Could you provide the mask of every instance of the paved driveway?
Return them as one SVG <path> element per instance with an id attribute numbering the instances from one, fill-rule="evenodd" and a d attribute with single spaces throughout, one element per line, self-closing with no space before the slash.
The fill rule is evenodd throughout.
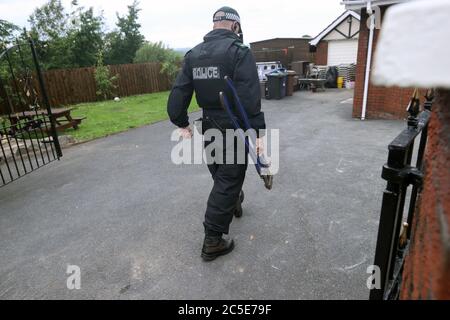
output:
<path id="1" fill-rule="evenodd" d="M 81 145 L 65 150 L 64 158 L 0 190 L 0 299 L 76 299 L 364 299 L 368 297 L 366 269 L 373 259 L 381 197 L 384 185 L 380 177 L 381 168 L 387 157 L 387 145 L 405 125 L 400 121 L 359 121 L 351 118 L 351 92 L 332 90 L 324 93 L 298 93 L 292 98 L 264 103 L 267 121 L 271 128 L 280 128 L 281 164 L 273 191 L 267 193 L 251 167 L 245 184 L 246 198 L 244 219 L 234 221 L 231 230 L 237 244 L 234 253 L 206 265 L 200 260 L 205 204 L 212 182 L 205 166 L 174 166 L 170 161 L 171 144 L 169 138 L 173 128 L 167 121 Z M 69 291 L 66 286 L 68 264 L 81 267 L 81 290 Z"/>

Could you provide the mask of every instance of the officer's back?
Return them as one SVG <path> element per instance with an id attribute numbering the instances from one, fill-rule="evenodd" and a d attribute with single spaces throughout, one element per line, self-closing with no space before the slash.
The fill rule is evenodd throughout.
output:
<path id="1" fill-rule="evenodd" d="M 253 130 L 265 129 L 264 115 L 261 111 L 261 98 L 256 63 L 250 49 L 244 45 L 238 35 L 230 30 L 222 29 L 215 29 L 206 35 L 203 42 L 195 47 L 186 54 L 183 67 L 173 87 L 168 104 L 168 113 L 173 123 L 181 128 L 185 128 L 189 125 L 187 112 L 194 90 L 199 107 L 203 109 L 205 114 L 226 114 L 221 106 L 219 92 L 228 92 L 224 79 L 227 75 L 234 81 L 236 89 L 249 117 Z M 179 106 L 182 100 L 183 105 Z"/>
<path id="2" fill-rule="evenodd" d="M 222 29 L 217 29 L 209 33 L 204 39 L 205 41 L 194 48 L 190 53 L 187 58 L 192 71 L 193 82 L 199 106 L 205 110 L 216 109 L 221 109 L 219 97 L 219 92 L 226 90 L 224 79 L 225 76 L 233 76 L 234 68 L 236 64 L 235 59 L 241 44 L 240 40 L 235 34 L 230 31 Z"/>

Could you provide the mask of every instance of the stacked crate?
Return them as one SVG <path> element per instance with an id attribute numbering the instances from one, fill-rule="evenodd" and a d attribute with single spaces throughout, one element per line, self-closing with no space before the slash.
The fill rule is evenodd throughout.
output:
<path id="1" fill-rule="evenodd" d="M 342 64 L 338 66 L 338 71 L 339 77 L 343 77 L 345 86 L 346 88 L 350 88 L 354 86 L 354 84 L 356 77 L 356 64 Z"/>

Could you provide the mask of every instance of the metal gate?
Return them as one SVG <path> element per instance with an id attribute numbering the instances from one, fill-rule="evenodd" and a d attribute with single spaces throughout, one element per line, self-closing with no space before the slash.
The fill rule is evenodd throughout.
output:
<path id="1" fill-rule="evenodd" d="M 420 110 L 419 91 L 416 90 L 411 101 L 408 111 L 409 115 L 407 128 L 389 145 L 388 163 L 383 167 L 382 178 L 387 181 L 387 187 L 384 192 L 379 227 L 374 266 L 379 268 L 381 281 L 379 288 L 371 289 L 370 300 L 395 300 L 399 298 L 405 259 L 409 251 L 409 245 L 411 237 L 411 229 L 416 208 L 416 202 L 422 189 L 423 177 L 423 162 L 428 136 L 428 128 L 434 95 L 432 91 L 428 91 L 422 113 Z M 412 165 L 415 141 L 420 135 L 420 141 L 416 163 Z M 410 190 L 409 203 L 406 217 L 404 217 L 405 203 Z"/>
<path id="2" fill-rule="evenodd" d="M 33 41 L 31 39 L 23 42 L 18 40 L 7 48 L 0 48 L 0 187 L 4 186 L 21 177 L 53 161 L 61 158 L 62 156 L 54 121 L 41 70 Z"/>

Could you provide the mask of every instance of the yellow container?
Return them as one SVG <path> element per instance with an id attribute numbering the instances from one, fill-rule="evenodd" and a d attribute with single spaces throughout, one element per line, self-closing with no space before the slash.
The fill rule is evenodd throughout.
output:
<path id="1" fill-rule="evenodd" d="M 345 77 L 338 77 L 337 80 L 337 86 L 340 90 L 341 89 L 343 88 L 344 78 Z"/>

